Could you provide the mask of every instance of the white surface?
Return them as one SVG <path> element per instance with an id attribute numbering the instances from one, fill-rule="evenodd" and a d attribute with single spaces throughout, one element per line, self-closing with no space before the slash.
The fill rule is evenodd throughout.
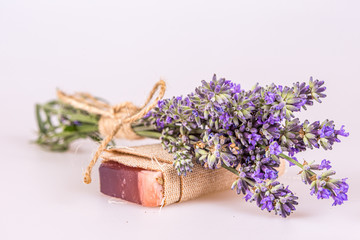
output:
<path id="1" fill-rule="evenodd" d="M 0 184 L 0 239 L 125 239 L 130 236 L 152 239 L 159 235 L 167 239 L 185 239 L 189 237 L 221 239 L 290 239 L 327 239 L 337 239 L 355 239 L 360 227 L 360 187 L 358 145 L 356 139 L 359 135 L 359 109 L 358 105 L 360 69 L 360 27 L 359 2 L 352 1 L 224 1 L 220 4 L 207 1 L 179 1 L 175 4 L 168 1 L 4 1 L 0 2 L 0 108 L 1 112 L 0 139 L 1 153 Z M 164 76 L 168 85 L 167 97 L 191 92 L 203 79 L 209 80 L 214 73 L 241 83 L 244 88 L 250 88 L 255 82 L 287 84 L 298 81 L 307 81 L 310 75 L 326 81 L 328 98 L 300 115 L 301 119 L 334 119 L 338 125 L 345 124 L 351 135 L 331 151 L 316 150 L 302 154 L 300 158 L 319 161 L 325 158 L 331 160 L 340 177 L 349 177 L 350 188 L 349 199 L 343 206 L 331 207 L 332 201 L 320 201 L 308 195 L 308 186 L 303 185 L 296 174 L 299 169 L 291 168 L 282 179 L 299 195 L 300 204 L 294 214 L 286 220 L 261 211 L 253 204 L 247 203 L 231 191 L 204 197 L 196 200 L 166 207 L 160 211 L 124 203 L 114 204 L 108 202 L 109 198 L 99 193 L 98 177 L 95 169 L 93 185 L 82 184 L 82 171 L 86 166 L 96 145 L 87 141 L 77 142 L 68 153 L 47 153 L 29 142 L 35 138 L 34 104 L 54 98 L 56 86 L 69 92 L 87 91 L 116 103 L 128 100 L 140 105 L 154 82 Z M 119 141 L 120 146 L 144 143 Z"/>

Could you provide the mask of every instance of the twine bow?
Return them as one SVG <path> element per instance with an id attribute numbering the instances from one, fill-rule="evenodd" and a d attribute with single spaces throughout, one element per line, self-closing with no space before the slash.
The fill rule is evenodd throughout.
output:
<path id="1" fill-rule="evenodd" d="M 68 95 L 57 89 L 57 95 L 59 100 L 76 108 L 95 114 L 101 115 L 99 123 L 99 130 L 102 135 L 106 136 L 101 143 L 88 166 L 84 176 L 84 183 L 91 184 L 91 172 L 93 167 L 96 163 L 100 155 L 105 149 L 108 144 L 114 137 L 130 139 L 139 139 L 140 137 L 134 133 L 130 124 L 142 118 L 152 109 L 156 106 L 158 101 L 163 97 L 166 89 L 166 85 L 164 81 L 160 79 L 154 86 L 142 107 L 137 107 L 130 102 L 125 102 L 112 106 L 98 99 L 87 93 L 79 93 L 72 95 Z M 150 105 L 149 103 L 158 89 L 159 91 L 158 95 Z"/>

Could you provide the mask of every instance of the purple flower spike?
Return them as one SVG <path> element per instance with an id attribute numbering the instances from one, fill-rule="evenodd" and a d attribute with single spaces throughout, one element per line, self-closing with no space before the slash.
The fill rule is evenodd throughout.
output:
<path id="1" fill-rule="evenodd" d="M 246 194 L 244 197 L 245 201 L 247 201 L 251 199 L 253 195 L 251 191 L 249 189 L 248 191 L 247 189 Z"/>
<path id="2" fill-rule="evenodd" d="M 320 137 L 322 138 L 331 136 L 334 132 L 334 128 L 333 128 L 330 126 L 324 126 L 320 131 Z"/>
<path id="3" fill-rule="evenodd" d="M 274 198 L 271 194 L 271 197 L 269 196 L 262 199 L 260 203 L 262 206 L 261 205 L 261 210 L 264 210 L 266 208 L 269 212 L 273 210 L 274 208 L 273 202 Z"/>
<path id="4" fill-rule="evenodd" d="M 240 85 L 224 78 L 218 78 L 215 74 L 211 81 L 205 81 L 191 93 L 183 97 L 174 97 L 159 101 L 157 106 L 140 121 L 143 125 L 153 127 L 162 134 L 160 138 L 165 149 L 175 155 L 175 166 L 179 174 L 185 174 L 192 169 L 192 160 L 204 168 L 215 169 L 223 167 L 238 175 L 238 179 L 233 183 L 232 188 L 239 194 L 244 194 L 247 201 L 254 201 L 261 209 L 271 211 L 284 217 L 288 216 L 295 208 L 297 199 L 288 188 L 276 182 L 278 175 L 277 168 L 280 164 L 280 157 L 285 154 L 293 159 L 289 166 L 298 165 L 301 169 L 301 177 L 304 183 L 310 184 L 311 194 L 320 199 L 334 199 L 334 205 L 339 205 L 347 200 L 348 185 L 344 179 L 334 179 L 330 177 L 336 173 L 331 168 L 331 162 L 325 159 L 318 164 L 304 162 L 300 165 L 295 155 L 310 148 L 322 148 L 326 150 L 331 150 L 334 143 L 340 141 L 339 136 L 347 137 L 349 135 L 343 127 L 336 129 L 334 121 L 328 120 L 311 122 L 307 121 L 301 122 L 295 115 L 303 109 L 313 105 L 315 101 L 320 102 L 325 96 L 325 90 L 324 81 L 315 80 L 311 78 L 309 82 L 296 83 L 291 86 L 284 86 L 273 84 L 263 87 L 257 84 L 250 90 L 241 89 Z M 322 170 L 322 173 L 315 173 Z"/>
<path id="5" fill-rule="evenodd" d="M 327 199 L 331 197 L 333 198 L 334 202 L 332 205 L 334 206 L 343 204 L 343 202 L 348 200 L 347 194 L 346 194 L 349 188 L 349 186 L 346 182 L 347 179 L 333 179 L 328 176 L 335 175 L 335 171 L 326 171 L 324 173 L 311 183 L 311 190 L 310 195 L 316 194 L 318 199 Z"/>
<path id="6" fill-rule="evenodd" d="M 231 189 L 236 189 L 237 194 L 241 194 L 242 193 L 244 194 L 249 192 L 250 191 L 249 189 L 251 186 L 247 180 L 250 180 L 251 178 L 247 172 L 245 172 L 249 170 L 241 168 L 239 174 L 239 178 L 235 181 L 234 181 L 232 186 Z"/>
<path id="7" fill-rule="evenodd" d="M 249 144 L 252 144 L 254 147 L 257 143 L 261 138 L 261 136 L 255 133 L 251 133 L 253 134 L 250 134 L 247 136 Z"/>
<path id="8" fill-rule="evenodd" d="M 264 100 L 265 98 L 265 103 L 267 104 L 271 104 L 275 101 L 276 97 L 276 94 L 275 94 L 271 92 L 266 92 L 265 95 Z"/>
<path id="9" fill-rule="evenodd" d="M 333 197 L 334 203 L 331 205 L 334 206 L 343 204 L 343 202 L 348 200 L 348 198 L 346 194 L 344 193 L 339 193 L 338 195 Z"/>
<path id="10" fill-rule="evenodd" d="M 327 169 L 328 171 L 331 167 L 330 162 L 331 164 L 331 162 L 325 159 L 323 160 L 322 160 L 321 164 L 319 166 L 319 170 Z"/>
<path id="11" fill-rule="evenodd" d="M 265 171 L 264 178 L 267 179 L 274 180 L 278 178 L 278 171 L 271 169 L 266 169 Z"/>
<path id="12" fill-rule="evenodd" d="M 330 190 L 326 189 L 327 188 L 320 187 L 318 190 L 317 195 L 317 199 L 328 199 L 331 195 L 331 194 Z M 314 192 L 311 192 L 311 196 L 313 193 Z"/>
<path id="13" fill-rule="evenodd" d="M 348 137 L 349 135 L 349 133 L 347 132 L 345 132 L 344 125 L 342 125 L 340 129 L 341 130 L 335 130 L 335 134 L 338 135 L 345 137 Z"/>
<path id="14" fill-rule="evenodd" d="M 245 197 L 245 199 L 251 202 L 255 201 L 258 207 L 262 210 L 275 211 L 275 214 L 281 216 L 285 218 L 291 214 L 291 212 L 295 210 L 295 205 L 298 205 L 297 201 L 298 197 L 293 194 L 288 188 L 276 181 L 270 181 L 266 182 L 260 183 L 255 184 L 254 189 L 252 194 L 248 193 Z"/>
<path id="15" fill-rule="evenodd" d="M 346 178 L 339 180 L 337 183 L 337 185 L 339 189 L 338 191 L 341 192 L 345 192 L 346 194 L 347 190 L 348 192 L 349 186 L 346 182 L 347 178 Z"/>
<path id="16" fill-rule="evenodd" d="M 282 150 L 279 144 L 277 143 L 279 142 L 274 141 L 274 143 L 273 141 L 269 147 L 270 153 L 271 154 L 278 156 L 281 152 L 282 154 Z"/>

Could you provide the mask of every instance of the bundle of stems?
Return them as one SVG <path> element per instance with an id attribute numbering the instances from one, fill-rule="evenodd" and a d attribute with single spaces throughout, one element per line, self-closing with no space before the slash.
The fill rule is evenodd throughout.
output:
<path id="1" fill-rule="evenodd" d="M 237 179 L 231 187 L 239 194 L 243 194 L 246 201 L 255 202 L 259 208 L 267 210 L 283 217 L 289 216 L 295 209 L 297 198 L 290 189 L 277 181 L 280 158 L 286 159 L 290 166 L 299 166 L 303 183 L 310 185 L 310 195 L 316 195 L 318 199 L 334 199 L 333 205 L 340 205 L 347 200 L 348 185 L 345 178 L 339 179 L 334 178 L 335 172 L 331 168 L 330 161 L 324 159 L 319 163 L 305 161 L 301 164 L 294 155 L 309 149 L 322 147 L 326 150 L 331 150 L 335 142 L 340 142 L 339 136 L 347 137 L 349 133 L 345 132 L 344 127 L 336 128 L 334 122 L 329 120 L 310 122 L 306 120 L 302 122 L 295 117 L 296 113 L 306 109 L 326 96 L 324 82 L 310 78 L 308 83 L 295 83 L 291 86 L 271 85 L 262 87 L 257 84 L 250 90 L 246 91 L 238 84 L 223 78 L 217 79 L 215 74 L 211 81 L 202 81 L 202 85 L 186 96 L 180 96 L 162 100 L 145 116 L 131 125 L 132 129 L 137 135 L 160 140 L 164 148 L 174 156 L 174 167 L 181 176 L 193 169 L 194 164 L 199 164 L 205 168 L 214 169 L 222 167 L 237 175 Z M 74 140 L 81 138 L 90 138 L 95 141 L 101 141 L 98 125 L 101 117 L 57 101 L 51 101 L 42 105 L 36 105 L 36 113 L 39 130 L 38 144 L 54 151 L 65 151 Z"/>

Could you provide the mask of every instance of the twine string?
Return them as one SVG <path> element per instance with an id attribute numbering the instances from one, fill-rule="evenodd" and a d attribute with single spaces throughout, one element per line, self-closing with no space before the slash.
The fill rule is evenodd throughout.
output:
<path id="1" fill-rule="evenodd" d="M 91 183 L 91 172 L 93 167 L 96 163 L 101 154 L 106 148 L 109 143 L 115 136 L 117 137 L 129 139 L 136 139 L 141 138 L 133 132 L 130 124 L 144 117 L 150 110 L 154 108 L 164 95 L 166 90 L 166 85 L 164 81 L 160 80 L 155 84 L 142 107 L 137 107 L 130 102 L 125 102 L 112 106 L 103 101 L 100 100 L 87 93 L 77 93 L 73 95 L 68 95 L 57 89 L 57 95 L 59 100 L 76 108 L 91 113 L 101 115 L 101 118 L 99 122 L 99 130 L 101 134 L 105 136 L 89 164 L 84 175 L 84 183 L 88 184 Z M 158 91 L 157 97 L 151 102 L 154 96 L 154 94 Z"/>

